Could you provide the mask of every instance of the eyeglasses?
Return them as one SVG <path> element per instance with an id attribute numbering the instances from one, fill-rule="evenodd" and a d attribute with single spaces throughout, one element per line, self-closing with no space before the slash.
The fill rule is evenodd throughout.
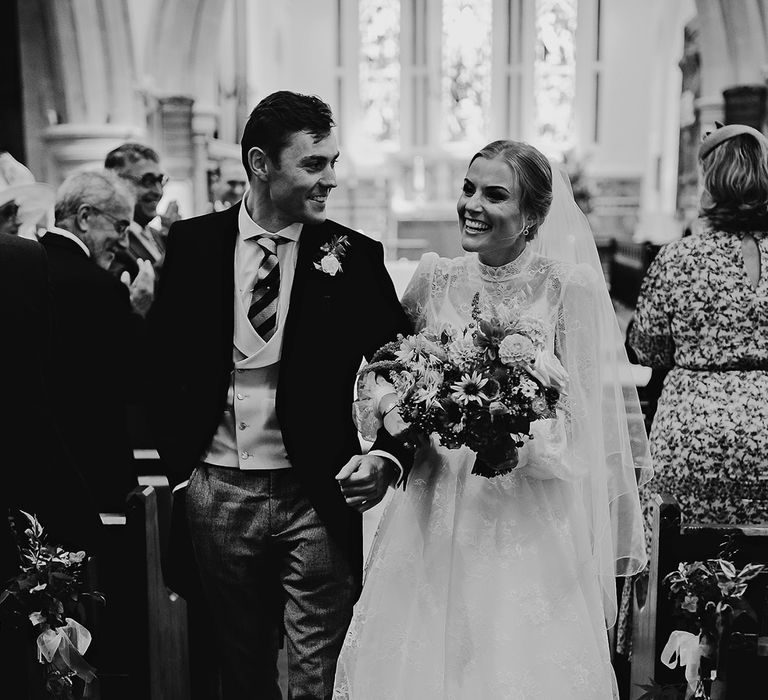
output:
<path id="1" fill-rule="evenodd" d="M 130 225 L 131 221 L 124 219 L 119 219 L 92 205 L 88 204 L 92 211 L 102 216 L 111 222 L 116 232 L 117 233 L 122 236 Z"/>
<path id="2" fill-rule="evenodd" d="M 162 188 L 168 183 L 170 177 L 166 174 L 161 174 L 145 173 L 141 178 L 126 174 L 120 176 L 131 181 L 145 188 L 149 189 L 158 185 Z"/>
<path id="3" fill-rule="evenodd" d="M 14 200 L 3 205 L 0 209 L 0 219 L 5 220 L 9 220 L 16 217 L 19 210 L 19 206 Z"/>

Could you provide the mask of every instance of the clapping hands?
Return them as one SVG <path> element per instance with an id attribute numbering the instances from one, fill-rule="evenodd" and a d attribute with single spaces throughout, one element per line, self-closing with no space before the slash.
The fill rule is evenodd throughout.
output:
<path id="1" fill-rule="evenodd" d="M 161 228 L 161 233 L 163 236 L 167 236 L 170 226 L 181 218 L 179 211 L 178 203 L 175 199 L 168 203 L 164 213 L 160 214 Z"/>
<path id="2" fill-rule="evenodd" d="M 143 317 L 147 314 L 154 298 L 155 271 L 150 260 L 137 259 L 138 272 L 132 283 L 128 271 L 124 271 L 119 280 L 129 288 L 131 306 L 134 311 Z"/>

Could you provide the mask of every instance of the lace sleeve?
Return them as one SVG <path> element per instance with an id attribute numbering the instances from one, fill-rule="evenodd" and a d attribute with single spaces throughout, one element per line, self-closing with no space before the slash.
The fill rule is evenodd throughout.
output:
<path id="1" fill-rule="evenodd" d="M 670 255 L 674 246 L 666 246 L 658 255 L 651 265 L 643 281 L 636 309 L 635 320 L 630 332 L 629 343 L 636 353 L 639 361 L 644 365 L 657 368 L 671 368 L 674 363 L 674 347 L 671 329 L 671 315 L 668 301 L 673 272 L 670 263 Z"/>
<path id="2" fill-rule="evenodd" d="M 401 302 L 405 311 L 412 323 L 414 332 L 418 333 L 428 324 L 428 308 L 431 302 L 431 292 L 436 268 L 440 257 L 432 251 L 423 255 L 416 270 L 407 287 Z"/>
<path id="3" fill-rule="evenodd" d="M 363 372 L 357 381 L 357 397 L 353 407 L 353 416 L 358 430 L 366 440 L 373 441 L 382 425 L 379 405 L 383 397 L 395 391 L 393 386 L 383 377 L 372 372 Z M 422 258 L 408 285 L 401 302 L 413 326 L 414 332 L 418 332 L 425 326 L 434 270 L 439 259 L 436 253 L 426 253 Z"/>
<path id="4" fill-rule="evenodd" d="M 373 443 L 382 424 L 382 420 L 379 409 L 381 399 L 388 394 L 395 391 L 394 387 L 383 377 L 373 372 L 366 372 L 359 377 L 357 384 L 357 398 L 353 404 L 354 418 L 358 430 L 364 439 Z"/>

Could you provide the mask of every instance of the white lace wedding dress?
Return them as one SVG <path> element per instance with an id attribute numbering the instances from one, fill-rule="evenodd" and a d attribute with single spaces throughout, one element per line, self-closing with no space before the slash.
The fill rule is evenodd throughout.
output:
<path id="1" fill-rule="evenodd" d="M 367 564 L 365 582 L 339 661 L 333 698 L 359 700 L 492 700 L 506 698 L 517 700 L 609 700 L 618 696 L 609 657 L 606 625 L 615 615 L 615 575 L 617 558 L 630 570 L 640 567 L 642 531 L 632 534 L 633 544 L 618 551 L 616 529 L 640 520 L 624 411 L 606 404 L 606 378 L 601 368 L 599 314 L 583 313 L 599 303 L 597 275 L 587 266 L 554 262 L 526 250 L 516 261 L 499 268 L 483 266 L 474 254 L 448 261 L 432 253 L 424 256 L 403 300 L 416 328 L 467 325 L 471 320 L 471 301 L 479 289 L 483 305 L 514 307 L 545 322 L 550 346 L 571 376 L 559 419 L 533 423 L 535 438 L 521 448 L 519 466 L 510 474 L 490 479 L 471 474 L 475 456 L 469 449 L 448 450 L 434 444 L 417 452 L 406 486 L 394 495 L 382 517 Z M 371 433 L 379 424 L 372 412 L 371 400 L 363 391 L 358 403 L 360 431 Z"/>

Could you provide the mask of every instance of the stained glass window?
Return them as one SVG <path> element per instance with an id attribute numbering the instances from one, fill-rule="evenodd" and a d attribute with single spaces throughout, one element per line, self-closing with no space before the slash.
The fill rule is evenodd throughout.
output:
<path id="1" fill-rule="evenodd" d="M 359 69 L 360 93 L 365 133 L 374 140 L 387 141 L 396 139 L 399 132 L 400 54 L 400 0 L 359 0 L 360 41 L 361 53 Z"/>
<path id="2" fill-rule="evenodd" d="M 575 48 L 577 13 L 577 0 L 536 0 L 536 51 L 534 80 L 537 144 L 549 157 L 560 158 L 574 147 Z"/>
<path id="3" fill-rule="evenodd" d="M 474 144 L 481 144 L 486 141 L 489 128 L 491 80 L 491 32 L 492 0 L 443 0 L 442 13 L 443 19 L 442 60 L 443 140 L 449 142 L 469 141 Z"/>

